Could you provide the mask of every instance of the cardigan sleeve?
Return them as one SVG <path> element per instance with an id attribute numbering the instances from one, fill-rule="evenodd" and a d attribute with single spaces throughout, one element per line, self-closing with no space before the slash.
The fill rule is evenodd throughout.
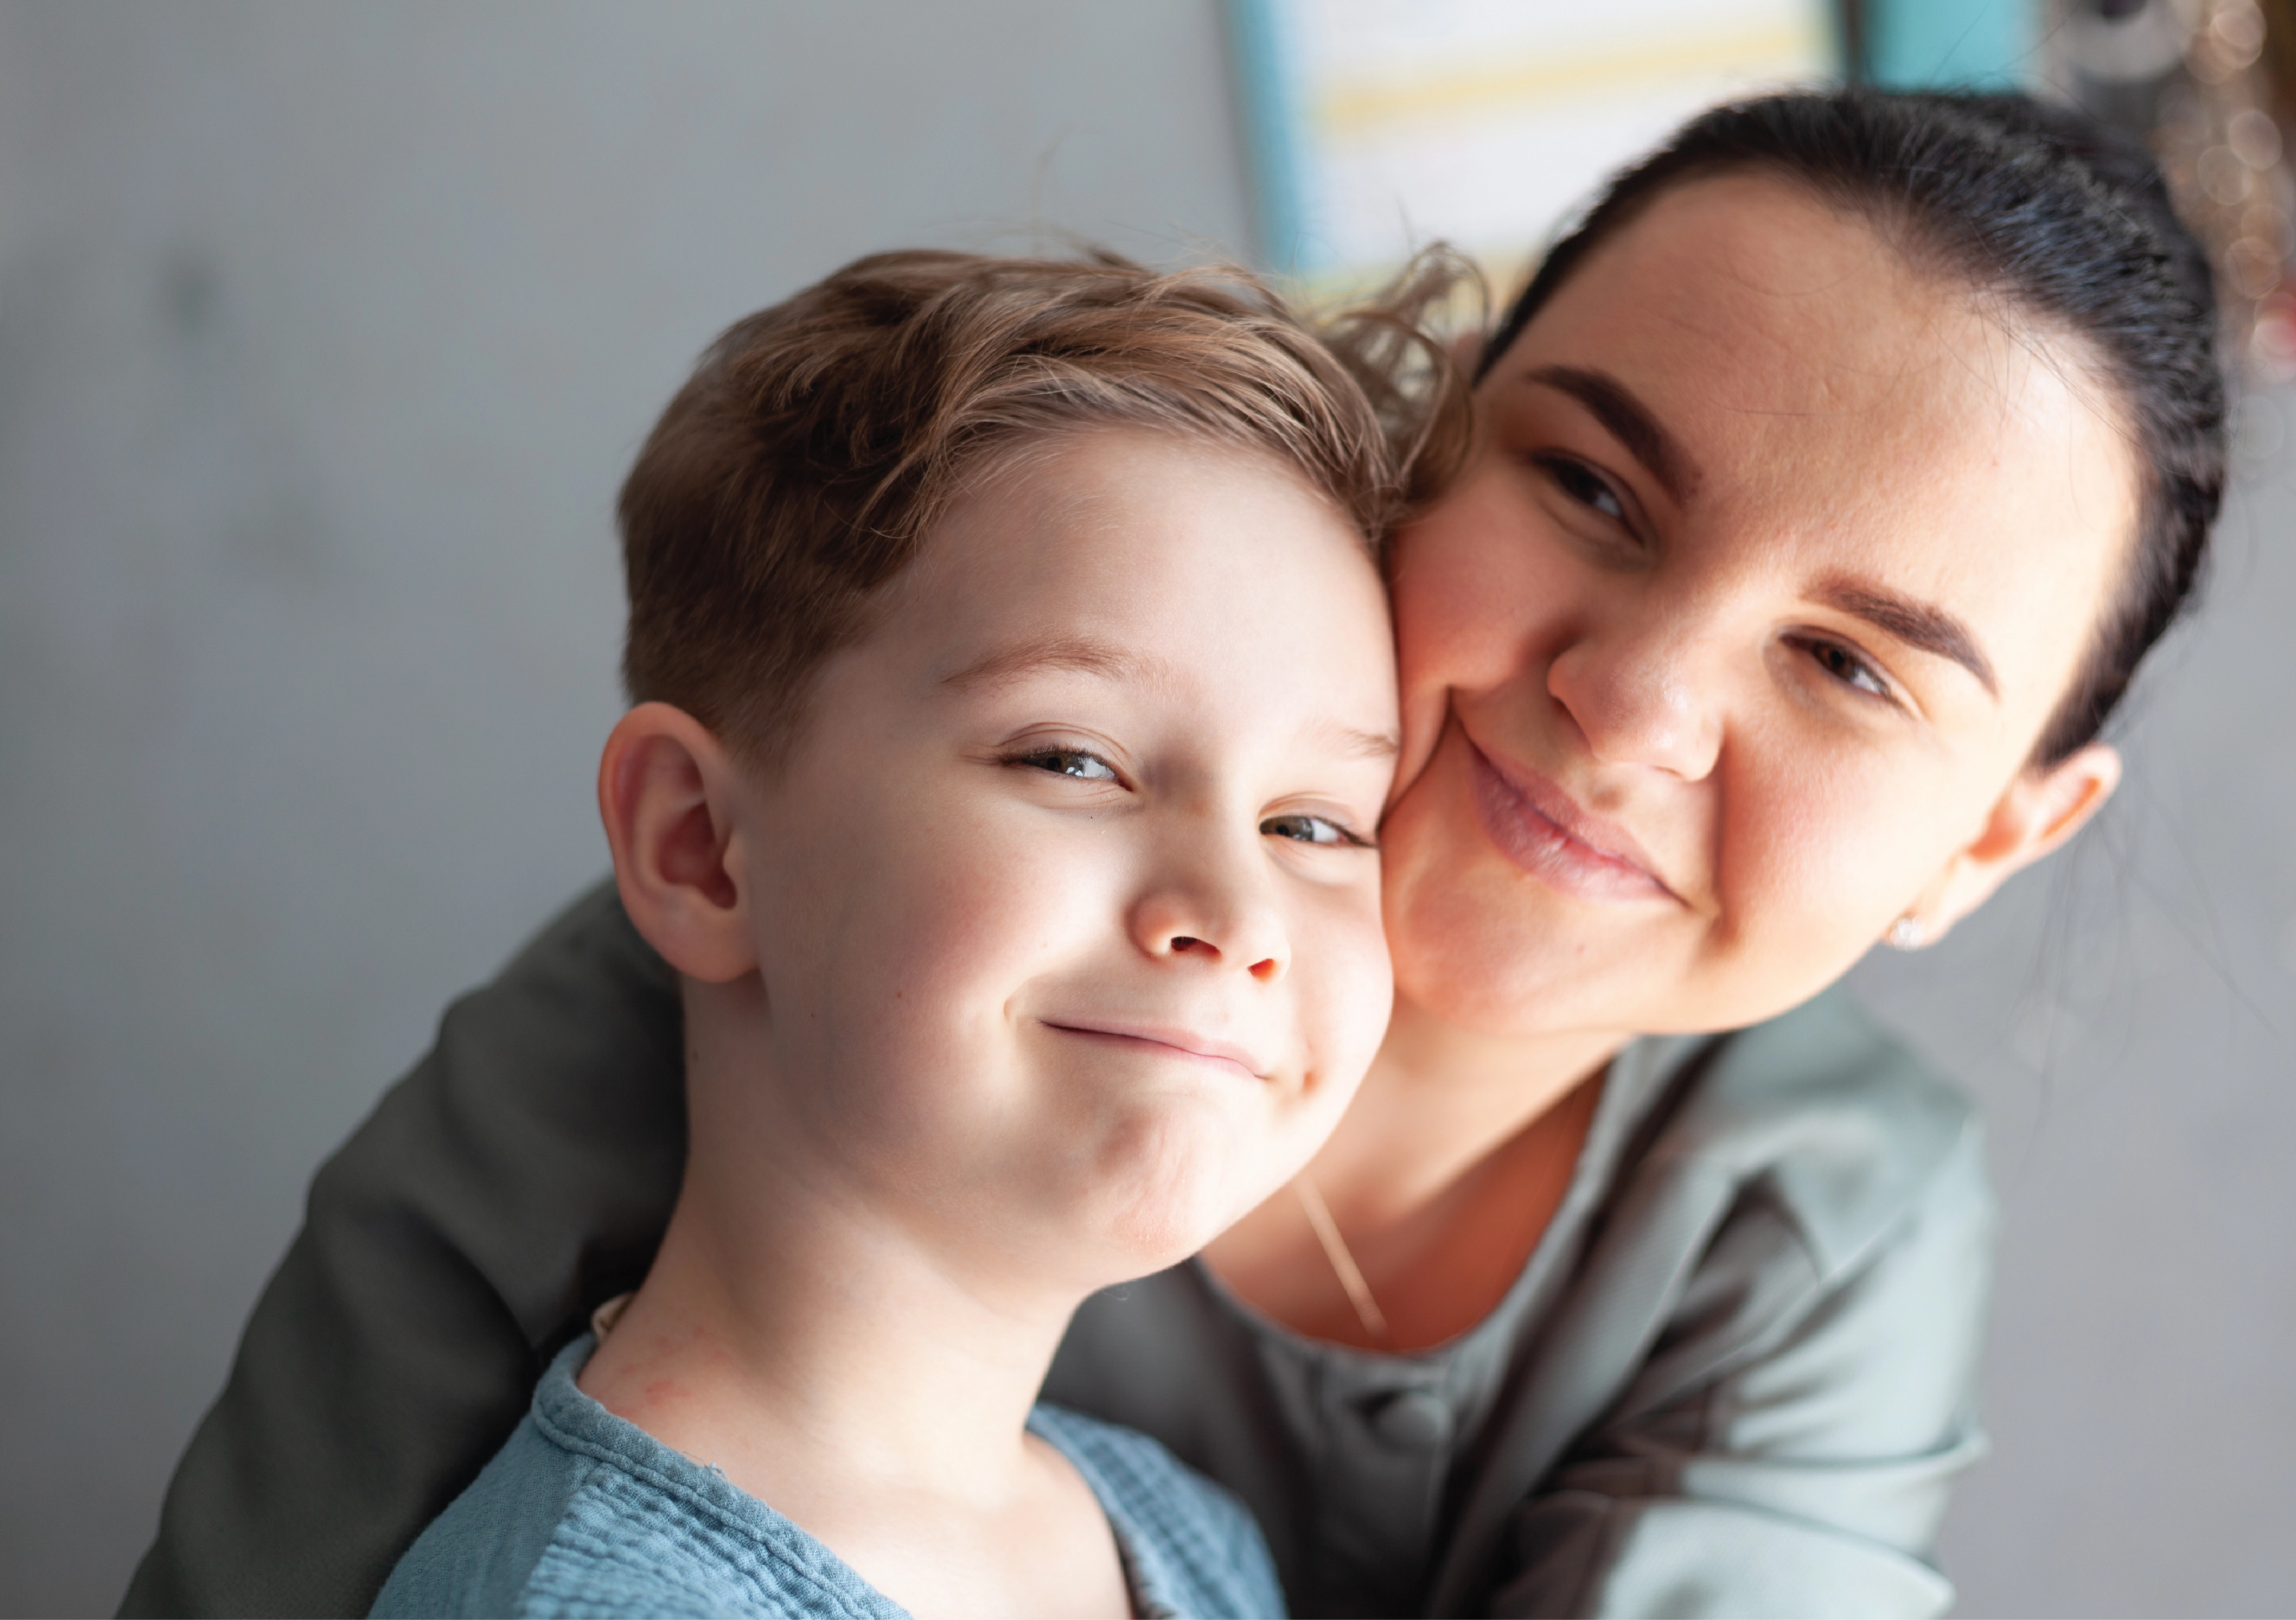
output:
<path id="1" fill-rule="evenodd" d="M 547 1355 L 580 1329 L 589 1305 L 635 1285 L 649 1264 L 676 1194 L 685 1151 L 680 1012 L 674 977 L 630 926 L 611 884 L 576 901 L 488 985 L 448 1009 L 433 1047 L 314 1178 L 303 1225 L 255 1307 L 223 1393 L 199 1427 L 166 1493 L 159 1533 L 124 1598 L 125 1615 L 365 1615 L 398 1555 L 478 1472 L 517 1425 Z"/>
<path id="2" fill-rule="evenodd" d="M 1657 1344 L 1645 1375 L 1515 1510 L 1506 1528 L 1493 1612 L 1518 1616 L 1927 1616 L 1945 1610 L 1953 1589 L 1928 1559 L 1951 1479 L 1982 1452 L 1972 1393 L 1988 1280 L 1991 1208 L 1979 1134 L 1972 1125 L 1942 1158 L 1902 1216 L 1869 1248 L 1834 1267 L 1768 1183 L 1749 1182 L 1716 1232 Z"/>

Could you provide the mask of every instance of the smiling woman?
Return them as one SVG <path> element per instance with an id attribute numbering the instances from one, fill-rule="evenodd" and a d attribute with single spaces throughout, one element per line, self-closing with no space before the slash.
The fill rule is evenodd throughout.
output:
<path id="1" fill-rule="evenodd" d="M 1325 1525 L 1302 1526 L 1315 1601 L 1532 1612 L 1904 1612 L 1945 1600 L 1918 1557 L 1975 1437 L 1966 1385 L 1981 1293 L 1984 1204 L 1959 1109 L 1816 996 L 1875 941 L 1930 941 L 2079 828 L 2113 790 L 2120 761 L 2094 732 L 2190 584 L 2221 487 L 2222 417 L 2206 266 L 2142 157 L 2023 101 L 1851 95 L 1782 97 L 1712 112 L 1628 176 L 1555 252 L 1483 353 L 1478 456 L 1391 554 L 1407 750 L 1382 837 L 1398 1007 L 1381 1060 L 1312 1171 L 1385 1330 L 1374 1334 L 1315 1257 L 1314 1235 L 1277 1199 L 1214 1242 L 1205 1259 L 1226 1290 L 1301 1336 L 1410 1355 L 1407 1379 L 1261 1345 L 1278 1389 L 1378 1411 L 1415 1389 L 1441 1392 L 1447 1429 L 1428 1473 L 1401 1477 L 1392 1450 L 1325 1442 Z M 1118 1354 L 1117 1308 L 1095 1304 L 1078 1325 L 1100 1354 Z M 1668 1052 L 1649 1035 L 1736 1028 L 1734 1038 Z"/>
<path id="2" fill-rule="evenodd" d="M 1403 719 L 1398 781 L 1379 832 L 1395 1011 L 1368 1077 L 1298 1187 L 1267 1199 L 1190 1262 L 1086 1303 L 1053 1369 L 1052 1397 L 1151 1432 L 1252 1507 L 1298 1612 L 1932 1613 L 1952 1596 L 1928 1556 L 1948 1482 L 1981 1448 L 1972 1402 L 1990 1212 L 1968 1110 L 1827 988 L 1873 944 L 1931 941 L 2082 827 L 2119 781 L 2100 727 L 2197 575 L 2223 485 L 2223 409 L 2209 269 L 2144 153 L 2029 101 L 1849 92 L 1769 97 L 1707 113 L 1611 188 L 1483 346 L 1473 456 L 1389 545 Z M 438 1049 L 320 1178 L 308 1229 L 260 1306 L 232 1386 L 187 1456 L 132 1608 L 363 1602 L 380 1556 L 494 1444 L 538 1364 L 659 1241 L 676 1176 L 631 1171 L 630 1141 L 682 1145 L 676 997 L 609 895 L 585 900 L 447 1024 Z M 488 1200 L 481 1166 L 520 1163 L 540 1142 L 569 1161 L 514 1213 Z M 1061 738 L 1037 765 L 1092 779 L 1094 750 Z M 360 1367 L 340 1388 L 308 1369 Z"/>
<path id="3" fill-rule="evenodd" d="M 1427 940 L 1430 985 L 1462 982 L 1451 940 L 1498 948 L 1509 969 L 1472 980 L 1478 1023 L 1566 1020 L 1626 1030 L 1700 1029 L 1773 1015 L 1819 990 L 1899 917 L 1935 938 L 2014 870 L 2067 837 L 2112 787 L 2114 757 L 2094 746 L 2021 772 L 2093 642 L 2128 563 L 2139 497 L 2116 409 L 2102 413 L 2077 371 L 2088 358 L 2054 334 L 2037 345 L 2006 319 L 1787 179 L 1732 173 L 1670 189 L 1596 250 L 1484 378 L 1488 446 L 1442 509 L 1406 538 L 1397 570 L 1398 618 L 1427 765 L 1390 825 L 1391 930 Z M 1509 885 L 1492 864 L 1496 852 L 1562 871 L 1551 849 L 1587 851 L 1581 884 Z M 1472 806 L 1491 839 L 1418 830 Z M 1576 902 L 1636 892 L 1652 903 L 1626 914 Z"/>

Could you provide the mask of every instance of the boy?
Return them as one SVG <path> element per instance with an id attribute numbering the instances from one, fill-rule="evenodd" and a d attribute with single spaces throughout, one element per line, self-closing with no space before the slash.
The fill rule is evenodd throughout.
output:
<path id="1" fill-rule="evenodd" d="M 1398 463 L 1367 396 L 1318 342 L 1250 288 L 1208 274 L 916 253 L 868 258 L 728 331 L 666 412 L 622 492 L 632 708 L 604 748 L 598 790 L 621 898 L 636 927 L 680 973 L 686 1021 L 690 1147 L 681 1200 L 644 1284 L 553 1363 L 520 1430 L 398 1565 L 375 1613 L 1250 1614 L 1281 1607 L 1264 1546 L 1242 1509 L 1143 1436 L 1033 1402 L 1070 1312 L 1092 1290 L 1172 1265 L 1293 1176 L 1335 1121 L 1382 1037 L 1390 996 L 1372 834 L 1394 768 L 1396 700 L 1385 601 L 1371 547 L 1401 496 Z"/>

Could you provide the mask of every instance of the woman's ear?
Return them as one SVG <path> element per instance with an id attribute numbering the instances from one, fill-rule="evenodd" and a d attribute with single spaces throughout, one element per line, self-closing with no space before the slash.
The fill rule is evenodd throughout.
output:
<path id="1" fill-rule="evenodd" d="M 756 969 L 757 961 L 747 918 L 746 875 L 734 814 L 742 779 L 718 740 L 690 715 L 668 704 L 647 701 L 629 710 L 614 727 L 603 751 L 598 777 L 599 803 L 622 902 L 637 931 L 682 975 L 708 983 L 726 983 Z"/>
<path id="2" fill-rule="evenodd" d="M 1993 809 L 1979 838 L 1954 856 L 1913 915 L 1923 942 L 1934 941 L 1986 901 L 2009 877 L 2061 847 L 2100 810 L 2119 785 L 2123 773 L 2122 758 L 2112 746 L 2092 742 L 2052 766 L 2029 768 L 2015 778 Z"/>

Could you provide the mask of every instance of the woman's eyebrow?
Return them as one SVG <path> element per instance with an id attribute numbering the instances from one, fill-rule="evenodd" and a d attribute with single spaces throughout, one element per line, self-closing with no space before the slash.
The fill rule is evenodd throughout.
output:
<path id="1" fill-rule="evenodd" d="M 1813 593 L 1814 599 L 1875 626 L 1902 643 L 1959 664 L 1979 680 L 1989 694 L 1997 699 L 2000 693 L 1992 665 L 1964 622 L 1945 610 L 1867 583 L 1836 577 L 1823 581 Z"/>
<path id="2" fill-rule="evenodd" d="M 1651 473 L 1678 504 L 1700 480 L 1700 470 L 1683 446 L 1640 399 L 1619 380 L 1600 370 L 1561 365 L 1543 365 L 1524 372 L 1524 380 L 1555 389 L 1579 401 Z"/>

